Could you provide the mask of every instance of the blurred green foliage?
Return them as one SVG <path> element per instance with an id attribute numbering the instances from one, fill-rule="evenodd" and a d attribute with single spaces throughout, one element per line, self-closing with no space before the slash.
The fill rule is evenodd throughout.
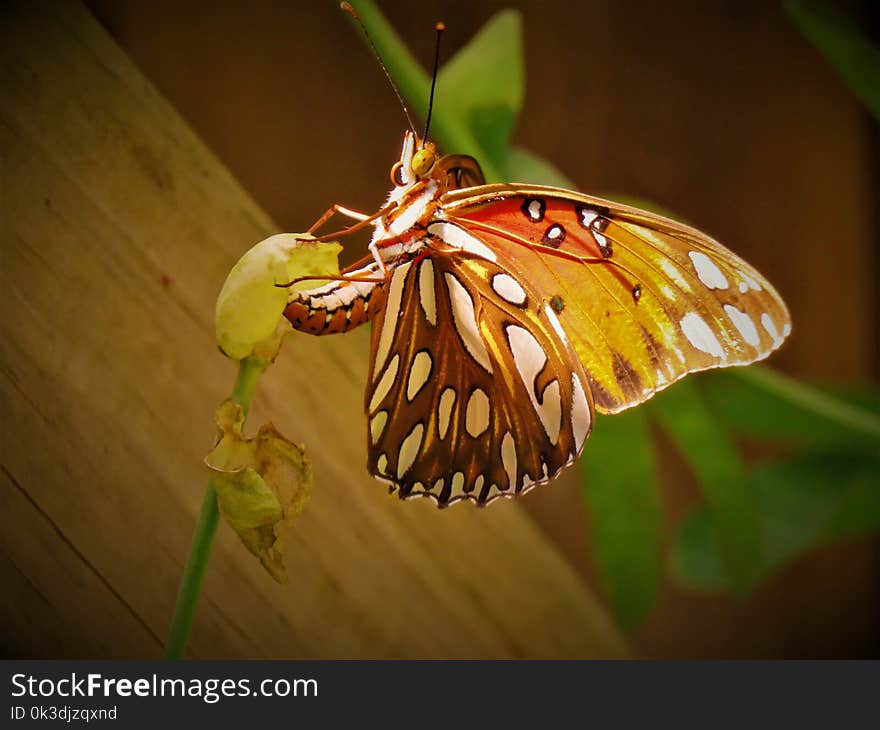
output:
<path id="1" fill-rule="evenodd" d="M 880 49 L 872 44 L 853 19 L 843 14 L 824 2 L 797 0 L 788 0 L 784 5 L 786 12 L 803 34 L 823 55 L 849 88 L 865 105 L 875 118 L 880 119 Z"/>
<path id="2" fill-rule="evenodd" d="M 692 376 L 655 397 L 645 406 L 611 417 L 599 417 L 581 463 L 585 479 L 585 501 L 591 512 L 593 555 L 611 605 L 623 627 L 637 627 L 654 605 L 662 573 L 661 512 L 650 423 L 662 429 L 681 453 L 701 487 L 706 500 L 685 519 L 667 559 L 672 578 L 689 589 L 745 594 L 784 561 L 819 546 L 880 530 L 880 394 L 867 386 L 843 396 L 793 380 L 760 365 Z M 525 96 L 521 16 L 513 9 L 499 13 L 440 70 L 431 134 L 445 150 L 477 157 L 489 182 L 520 181 L 576 188 L 550 163 L 509 143 Z M 880 107 L 880 54 L 858 35 L 857 27 L 815 3 L 789 2 L 786 9 L 875 113 Z M 371 0 L 361 0 L 355 6 L 404 97 L 418 113 L 426 111 L 430 81 Z M 772 442 L 778 455 L 755 464 L 746 464 L 737 441 L 742 437 Z"/>

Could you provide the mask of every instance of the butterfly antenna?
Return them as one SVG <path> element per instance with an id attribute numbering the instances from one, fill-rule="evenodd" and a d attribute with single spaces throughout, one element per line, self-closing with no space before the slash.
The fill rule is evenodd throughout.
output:
<path id="1" fill-rule="evenodd" d="M 434 60 L 430 93 L 425 128 L 423 136 L 423 145 L 426 143 L 430 126 L 439 64 L 440 46 L 441 35 L 445 29 L 445 23 L 438 21 L 435 25 L 436 36 Z"/>
<path id="2" fill-rule="evenodd" d="M 350 3 L 346 2 L 340 2 L 340 8 L 351 15 L 360 27 L 372 51 L 402 107 L 410 128 L 415 136 L 417 134 L 416 129 L 406 104 L 402 96 L 394 82 L 376 47 L 365 26 L 357 13 Z"/>

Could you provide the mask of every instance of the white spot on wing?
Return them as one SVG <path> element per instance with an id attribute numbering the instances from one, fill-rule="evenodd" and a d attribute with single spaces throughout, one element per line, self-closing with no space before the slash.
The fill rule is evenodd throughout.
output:
<path id="1" fill-rule="evenodd" d="M 516 489 L 517 460 L 516 449 L 514 439 L 510 432 L 506 432 L 502 440 L 501 447 L 501 453 L 502 463 L 508 478 L 508 488 L 512 491 Z"/>
<path id="2" fill-rule="evenodd" d="M 384 365 L 397 329 L 403 287 L 412 263 L 405 263 L 396 268 L 392 274 L 388 297 L 385 307 L 384 317 L 374 364 L 373 380 L 375 380 Z"/>
<path id="3" fill-rule="evenodd" d="M 681 329 L 692 346 L 701 351 L 719 358 L 724 359 L 724 351 L 719 341 L 707 323 L 696 312 L 690 312 L 683 317 L 680 323 Z"/>
<path id="4" fill-rule="evenodd" d="M 387 474 L 387 469 L 388 463 L 386 454 L 383 453 L 378 457 L 376 465 L 377 467 L 377 471 L 381 474 Z"/>
<path id="5" fill-rule="evenodd" d="M 437 321 L 436 310 L 435 283 L 433 262 L 427 258 L 422 261 L 419 270 L 419 294 L 421 306 L 426 318 L 431 325 L 436 325 Z"/>
<path id="6" fill-rule="evenodd" d="M 385 409 L 377 413 L 370 421 L 370 430 L 372 443 L 375 445 L 378 441 L 384 431 L 385 426 L 387 422 L 388 413 Z"/>
<path id="7" fill-rule="evenodd" d="M 444 439 L 449 425 L 453 405 L 456 399 L 456 392 L 453 387 L 448 387 L 442 392 L 438 406 L 438 434 L 441 440 Z"/>
<path id="8" fill-rule="evenodd" d="M 545 304 L 544 307 L 544 313 L 563 343 L 568 343 L 568 338 L 559 320 L 555 311 L 549 306 Z"/>
<path id="9" fill-rule="evenodd" d="M 572 386 L 573 390 L 572 403 L 572 428 L 575 445 L 575 454 L 580 454 L 587 436 L 590 430 L 591 420 L 589 405 L 585 391 L 576 373 L 572 373 Z"/>
<path id="10" fill-rule="evenodd" d="M 733 305 L 725 304 L 723 307 L 727 315 L 740 333 L 746 342 L 756 348 L 760 346 L 760 338 L 757 330 L 750 316 L 746 313 L 741 311 Z"/>
<path id="11" fill-rule="evenodd" d="M 455 224 L 443 221 L 437 221 L 428 225 L 428 233 L 437 236 L 450 245 L 472 253 L 484 259 L 495 262 L 497 257 L 494 252 L 480 240 Z"/>
<path id="12" fill-rule="evenodd" d="M 561 403 L 559 383 L 556 379 L 546 387 L 539 402 L 536 396 L 536 378 L 546 364 L 547 357 L 536 338 L 527 330 L 516 325 L 509 325 L 506 329 L 508 339 L 515 364 L 534 408 L 552 445 L 557 444 L 561 423 Z"/>
<path id="13" fill-rule="evenodd" d="M 413 428 L 401 444 L 398 460 L 397 471 L 397 478 L 401 479 L 405 473 L 409 470 L 414 462 L 419 450 L 421 446 L 424 429 L 423 424 L 419 422 Z"/>
<path id="14" fill-rule="evenodd" d="M 742 276 L 749 289 L 756 291 L 761 291 L 762 287 L 750 276 L 744 273 L 741 273 Z"/>
<path id="15" fill-rule="evenodd" d="M 546 233 L 546 238 L 552 241 L 558 239 L 564 235 L 564 230 L 559 224 L 555 224 L 550 227 Z"/>
<path id="16" fill-rule="evenodd" d="M 463 490 L 465 479 L 463 472 L 456 472 L 452 478 L 451 487 L 451 496 L 454 496 L 464 494 Z"/>
<path id="17" fill-rule="evenodd" d="M 589 228 L 592 223 L 598 218 L 598 213 L 586 208 L 582 208 L 581 213 L 580 223 L 584 228 Z"/>
<path id="18" fill-rule="evenodd" d="M 416 354 L 410 369 L 407 387 L 407 399 L 411 402 L 426 383 L 431 372 L 432 368 L 432 359 L 430 355 L 427 351 L 423 350 Z"/>
<path id="19" fill-rule="evenodd" d="M 591 229 L 590 232 L 603 255 L 610 255 L 611 251 L 607 237 L 599 231 Z"/>
<path id="20" fill-rule="evenodd" d="M 390 390 L 396 377 L 399 365 L 400 356 L 396 353 L 393 359 L 392 359 L 375 389 L 369 405 L 368 412 L 371 413 L 380 405 Z"/>
<path id="21" fill-rule="evenodd" d="M 538 412 L 551 444 L 557 445 L 562 421 L 562 406 L 560 390 L 560 384 L 558 380 L 554 380 L 546 386 L 542 395 L 542 405 Z"/>
<path id="22" fill-rule="evenodd" d="M 472 437 L 476 438 L 486 431 L 489 426 L 490 418 L 490 406 L 488 397 L 483 390 L 476 388 L 471 395 L 467 403 L 466 416 L 466 430 Z"/>
<path id="23" fill-rule="evenodd" d="M 452 306 L 455 329 L 466 349 L 471 355 L 489 374 L 493 373 L 491 362 L 477 324 L 473 300 L 468 292 L 458 279 L 449 272 L 445 272 L 444 275 Z"/>
<path id="24" fill-rule="evenodd" d="M 774 344 L 779 344 L 781 341 L 778 331 L 774 322 L 767 312 L 761 315 L 761 322 L 764 328 L 770 335 L 774 341 Z"/>
<path id="25" fill-rule="evenodd" d="M 688 254 L 693 264 L 698 277 L 705 286 L 710 289 L 727 289 L 729 285 L 727 279 L 723 273 L 713 261 L 704 253 L 697 251 L 690 251 Z"/>
<path id="26" fill-rule="evenodd" d="M 526 292 L 518 282 L 508 274 L 501 273 L 494 276 L 491 283 L 494 291 L 503 299 L 512 304 L 521 305 L 526 301 Z"/>

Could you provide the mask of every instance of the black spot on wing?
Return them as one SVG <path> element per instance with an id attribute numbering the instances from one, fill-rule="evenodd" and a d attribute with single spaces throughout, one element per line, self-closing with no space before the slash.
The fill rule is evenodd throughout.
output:
<path id="1" fill-rule="evenodd" d="M 605 231 L 609 225 L 608 210 L 604 208 L 595 208 L 579 205 L 575 207 L 576 218 L 581 227 L 589 231 L 604 258 L 610 258 L 613 253 L 611 242 L 605 235 Z"/>
<path id="2" fill-rule="evenodd" d="M 543 222 L 546 209 L 546 202 L 538 198 L 526 198 L 521 207 L 521 210 L 528 220 L 535 223 Z"/>
<path id="3" fill-rule="evenodd" d="M 541 244 L 555 248 L 559 248 L 565 239 L 566 233 L 565 229 L 560 224 L 553 224 L 546 230 L 542 238 Z"/>

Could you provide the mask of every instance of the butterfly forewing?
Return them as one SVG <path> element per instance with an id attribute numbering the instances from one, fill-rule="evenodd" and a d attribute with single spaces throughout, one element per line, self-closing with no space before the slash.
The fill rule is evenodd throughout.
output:
<path id="1" fill-rule="evenodd" d="M 778 347 L 791 329 L 785 304 L 769 283 L 750 265 L 701 232 L 665 218 L 600 199 L 550 188 L 505 185 L 479 187 L 450 193 L 443 202 L 444 213 L 454 223 L 496 253 L 498 261 L 511 275 L 528 282 L 554 303 L 560 320 L 587 374 L 597 410 L 614 413 L 642 402 L 690 371 L 755 362 Z"/>
<path id="2" fill-rule="evenodd" d="M 400 489 L 400 496 L 431 496 L 440 506 L 466 499 L 485 504 L 501 496 L 514 496 L 550 479 L 579 454 L 592 425 L 592 399 L 583 369 L 550 303 L 532 283 L 499 265 L 490 249 L 463 250 L 454 230 L 441 224 L 429 226 L 430 235 L 422 256 L 395 267 L 386 286 L 387 304 L 373 322 L 371 358 L 366 396 L 370 472 Z"/>

